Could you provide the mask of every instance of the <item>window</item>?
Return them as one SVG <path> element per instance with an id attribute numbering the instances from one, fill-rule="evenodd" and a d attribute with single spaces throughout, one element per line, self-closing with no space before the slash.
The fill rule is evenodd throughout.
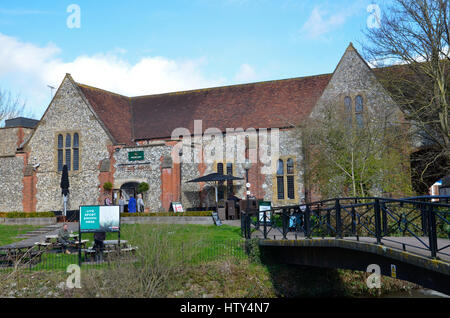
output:
<path id="1" fill-rule="evenodd" d="M 228 181 L 227 182 L 227 190 L 228 194 L 230 194 L 234 192 L 233 189 L 233 182 L 234 181 L 230 180 Z M 233 175 L 233 164 L 231 163 L 227 163 L 226 165 L 227 175 Z"/>
<path id="2" fill-rule="evenodd" d="M 73 169 L 74 171 L 78 171 L 79 169 L 79 137 L 78 133 L 75 133 L 73 137 L 73 149 L 72 147 L 73 153 Z"/>
<path id="3" fill-rule="evenodd" d="M 80 138 L 78 133 L 71 134 L 71 133 L 64 134 L 57 134 L 57 170 L 62 172 L 64 164 L 67 165 L 68 170 L 78 171 L 80 167 Z"/>
<path id="4" fill-rule="evenodd" d="M 58 137 L 58 141 L 57 148 L 58 146 L 57 153 L 57 163 L 58 171 L 62 171 L 63 169 L 63 135 L 59 134 Z"/>
<path id="5" fill-rule="evenodd" d="M 71 170 L 71 135 L 69 134 L 66 135 L 66 139 L 65 160 L 66 158 L 65 164 L 66 164 L 69 171 Z"/>
<path id="6" fill-rule="evenodd" d="M 355 115 L 356 123 L 358 126 L 358 127 L 362 128 L 364 124 L 363 119 L 363 100 L 362 96 L 358 95 L 355 100 Z"/>
<path id="7" fill-rule="evenodd" d="M 345 96 L 344 101 L 344 108 L 346 117 L 348 121 L 348 123 L 350 127 L 353 125 L 353 121 L 355 121 L 357 126 L 361 129 L 364 125 L 364 117 L 363 119 L 364 102 L 363 98 L 360 94 L 355 97 L 355 108 L 353 109 L 351 97 L 347 96 Z"/>
<path id="8" fill-rule="evenodd" d="M 281 201 L 286 200 L 296 200 L 295 184 L 296 180 L 295 175 L 295 167 L 294 158 L 290 157 L 279 159 L 277 163 L 277 168 L 276 175 L 274 179 L 274 193 L 276 190 L 276 199 Z"/>
<path id="9" fill-rule="evenodd" d="M 292 158 L 289 158 L 287 161 L 287 168 L 286 170 L 287 174 L 286 179 L 287 185 L 287 191 L 288 199 L 295 199 L 295 194 L 294 175 L 294 162 Z"/>
<path id="10" fill-rule="evenodd" d="M 278 161 L 277 172 L 277 197 L 279 200 L 283 200 L 285 195 L 284 192 L 284 163 L 282 159 L 279 159 Z"/>

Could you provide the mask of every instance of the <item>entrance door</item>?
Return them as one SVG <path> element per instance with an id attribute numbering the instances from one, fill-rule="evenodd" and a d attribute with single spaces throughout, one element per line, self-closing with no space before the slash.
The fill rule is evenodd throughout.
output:
<path id="1" fill-rule="evenodd" d="M 124 212 L 128 212 L 128 204 L 129 200 L 131 197 L 132 195 L 136 200 L 137 198 L 137 190 L 139 183 L 135 182 L 130 182 L 122 185 L 120 189 L 120 192 L 122 196 L 125 201 L 125 208 Z"/>

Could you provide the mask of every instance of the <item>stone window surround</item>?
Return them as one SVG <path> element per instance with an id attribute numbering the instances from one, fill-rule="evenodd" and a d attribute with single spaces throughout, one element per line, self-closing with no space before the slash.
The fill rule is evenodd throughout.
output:
<path id="1" fill-rule="evenodd" d="M 276 170 L 274 172 L 272 176 L 272 202 L 277 205 L 281 205 L 298 204 L 298 188 L 299 178 L 297 174 L 298 171 L 297 160 L 296 156 L 292 155 L 285 156 L 280 156 L 277 160 Z M 284 198 L 286 199 L 278 199 L 277 177 L 278 177 L 277 173 L 278 167 L 278 159 L 283 161 L 283 174 Z M 294 199 L 289 199 L 288 195 L 287 176 L 291 176 L 294 176 Z M 293 174 L 287 174 L 287 160 L 292 158 L 293 162 Z"/>
<path id="2" fill-rule="evenodd" d="M 69 176 L 75 173 L 79 173 L 82 169 L 82 163 L 81 165 L 82 157 L 82 136 L 78 130 L 67 130 L 55 132 L 54 137 L 54 165 L 56 173 L 61 173 L 63 172 L 58 170 L 58 135 L 63 135 L 63 166 L 66 158 L 65 152 L 66 148 L 66 137 L 69 133 L 71 137 L 71 169 L 67 172 L 69 172 Z M 79 156 L 78 160 L 79 170 L 73 170 L 73 150 L 74 148 L 73 137 L 76 132 L 78 135 L 78 156 Z"/>
<path id="3" fill-rule="evenodd" d="M 367 95 L 363 92 L 358 92 L 354 93 L 345 93 L 340 95 L 339 102 L 341 109 L 343 109 L 344 113 L 346 113 L 345 99 L 346 97 L 350 97 L 352 110 L 351 109 L 352 117 L 352 123 L 356 123 L 356 98 L 358 95 L 362 97 L 363 107 L 362 112 L 357 112 L 363 114 L 363 118 L 365 122 L 366 121 L 368 112 L 367 107 L 367 99 L 368 101 Z"/>

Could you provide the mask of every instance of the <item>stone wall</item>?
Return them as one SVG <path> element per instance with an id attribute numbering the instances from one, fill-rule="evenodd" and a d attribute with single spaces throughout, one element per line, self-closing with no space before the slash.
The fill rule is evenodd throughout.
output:
<path id="1" fill-rule="evenodd" d="M 0 128 L 0 156 L 11 156 L 15 154 L 18 147 L 28 136 L 32 133 L 33 129 L 18 127 L 13 127 L 9 128 Z"/>
<path id="2" fill-rule="evenodd" d="M 37 177 L 36 194 L 37 203 L 36 211 L 53 211 L 62 209 L 62 198 L 60 186 L 61 172 L 57 172 L 57 135 L 69 133 L 73 136 L 74 131 L 79 133 L 80 143 L 80 171 L 69 171 L 70 183 L 70 196 L 67 209 L 78 209 L 80 205 L 97 204 L 99 195 L 101 191 L 98 177 L 100 161 L 109 157 L 107 148 L 111 143 L 110 139 L 72 82 L 70 78 L 66 77 L 57 92 L 53 100 L 36 129 L 25 150 L 29 155 L 30 160 L 36 158 L 36 162 L 40 165 L 36 173 Z"/>
<path id="3" fill-rule="evenodd" d="M 0 212 L 22 211 L 23 183 L 22 185 L 24 163 L 22 157 L 0 157 Z"/>

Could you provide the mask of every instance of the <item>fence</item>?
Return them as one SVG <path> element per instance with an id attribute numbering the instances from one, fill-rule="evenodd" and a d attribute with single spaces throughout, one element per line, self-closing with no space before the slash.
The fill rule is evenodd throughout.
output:
<path id="1" fill-rule="evenodd" d="M 434 258 L 439 254 L 445 256 L 450 256 L 450 206 L 449 202 L 450 196 L 427 196 L 402 199 L 393 199 L 369 197 L 365 198 L 338 198 L 320 201 L 298 206 L 292 206 L 278 207 L 266 212 L 251 211 L 244 213 L 241 219 L 241 230 L 242 236 L 248 239 L 252 237 L 269 238 L 296 239 L 300 238 L 325 237 L 345 238 L 352 237 L 358 240 L 362 237 L 375 239 L 376 243 L 387 242 L 398 244 L 403 250 L 410 249 L 421 251 Z"/>
<path id="2" fill-rule="evenodd" d="M 246 241 L 242 239 L 214 240 L 199 239 L 195 241 L 179 241 L 165 242 L 164 248 L 157 250 L 158 257 L 170 259 L 173 263 L 181 265 L 197 265 L 209 262 L 232 258 L 237 259 L 242 259 L 246 258 Z M 18 268 L 29 271 L 52 270 L 66 270 L 70 264 L 78 264 L 78 253 L 66 254 L 50 250 L 44 250 L 38 251 L 34 249 L 30 249 L 21 253 L 9 254 L 5 251 L 0 256 L 5 261 L 0 266 L 0 272 L 5 271 L 11 271 Z M 150 253 L 155 253 L 155 251 L 150 251 L 138 247 L 133 253 L 124 252 L 104 254 L 101 260 L 92 260 L 82 253 L 82 268 L 104 268 L 118 262 L 123 263 L 130 263 L 138 265 Z"/>

